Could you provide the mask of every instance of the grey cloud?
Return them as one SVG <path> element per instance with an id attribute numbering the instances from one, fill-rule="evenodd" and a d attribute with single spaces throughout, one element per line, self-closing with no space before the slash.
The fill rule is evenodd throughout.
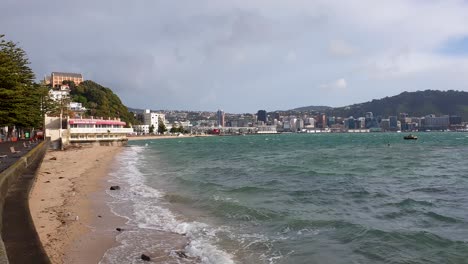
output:
<path id="1" fill-rule="evenodd" d="M 446 58 L 433 52 L 434 43 L 442 43 L 446 36 L 452 37 L 467 31 L 462 22 L 466 21 L 467 5 L 457 1 L 442 4 L 400 0 L 388 2 L 382 7 L 371 0 L 355 1 L 256 0 L 220 1 L 211 0 L 187 1 L 144 0 L 140 1 L 62 1 L 4 0 L 0 6 L 3 12 L 0 21 L 7 38 L 19 42 L 29 55 L 32 67 L 39 77 L 54 71 L 77 71 L 117 92 L 124 102 L 131 107 L 210 110 L 221 108 L 229 112 L 255 111 L 263 107 L 268 110 L 314 104 L 343 105 L 397 93 L 402 90 L 410 90 L 417 86 L 432 86 L 445 82 L 452 87 L 468 87 L 467 78 L 455 78 L 450 72 L 454 64 L 459 69 L 467 69 L 467 58 Z M 320 86 L 342 78 L 353 89 L 341 89 L 339 93 L 324 93 Z M 393 54 L 408 46 L 414 55 L 394 58 Z M 439 81 L 435 81 L 434 68 L 426 65 L 439 65 Z M 429 16 L 435 16 L 440 24 L 429 23 Z M 434 33 L 423 25 L 435 26 L 439 32 Z M 370 11 L 365 13 L 359 12 L 364 4 Z M 421 6 L 428 14 L 418 13 Z M 374 78 L 385 75 L 385 81 L 382 85 L 382 78 Z M 413 19 L 405 21 L 405 15 Z"/>

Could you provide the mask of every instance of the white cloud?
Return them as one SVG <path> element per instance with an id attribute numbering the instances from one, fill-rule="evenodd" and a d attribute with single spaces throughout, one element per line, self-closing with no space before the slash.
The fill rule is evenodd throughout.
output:
<path id="1" fill-rule="evenodd" d="M 343 89 L 347 88 L 347 83 L 345 79 L 343 78 L 339 78 L 341 79 L 338 79 L 329 83 L 324 84 L 320 85 L 320 88 L 326 90 L 343 90 Z"/>
<path id="2" fill-rule="evenodd" d="M 334 56 L 340 57 L 344 57 L 352 55 L 356 52 L 355 48 L 353 47 L 349 44 L 341 40 L 333 40 L 331 41 L 330 42 L 328 48 L 329 53 Z"/>
<path id="3" fill-rule="evenodd" d="M 297 59 L 297 53 L 294 51 L 290 51 L 286 54 L 285 59 L 285 61 L 290 62 L 295 62 Z"/>
<path id="4" fill-rule="evenodd" d="M 364 65 L 365 73 L 369 78 L 376 79 L 388 79 L 386 80 L 407 78 L 414 75 L 427 74 L 429 80 L 434 72 L 453 71 L 457 71 L 461 69 L 466 69 L 468 65 L 468 58 L 458 57 L 454 58 L 438 54 L 424 53 L 420 53 L 407 50 L 400 50 L 400 51 L 388 53 L 372 57 L 370 57 Z"/>

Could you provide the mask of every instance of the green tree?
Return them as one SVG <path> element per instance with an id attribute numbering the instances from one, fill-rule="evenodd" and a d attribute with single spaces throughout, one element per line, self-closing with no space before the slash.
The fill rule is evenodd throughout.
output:
<path id="1" fill-rule="evenodd" d="M 45 90 L 37 87 L 34 83 L 35 76 L 29 66 L 29 61 L 25 51 L 19 47 L 14 42 L 5 40 L 4 35 L 0 35 L 0 124 L 10 127 L 25 128 L 39 127 L 42 123 L 42 100 Z M 9 128 L 9 133 L 13 130 Z"/>
<path id="2" fill-rule="evenodd" d="M 152 124 L 149 129 L 149 133 L 152 134 L 154 133 L 155 128 L 153 124 Z"/>
<path id="3" fill-rule="evenodd" d="M 163 134 L 167 131 L 167 129 L 162 118 L 159 117 L 158 120 L 158 133 Z"/>
<path id="4" fill-rule="evenodd" d="M 118 96 L 113 93 L 111 89 L 102 86 L 92 81 L 88 80 L 81 83 L 76 87 L 73 82 L 67 83 L 70 87 L 70 92 L 71 100 L 82 103 L 88 110 L 88 115 L 100 117 L 119 117 L 129 125 L 138 123 L 133 114 L 129 112 L 127 107 L 123 104 Z"/>
<path id="5" fill-rule="evenodd" d="M 174 133 L 178 132 L 178 126 L 177 128 L 175 124 L 172 124 L 172 126 L 170 130 L 169 131 L 170 133 Z"/>

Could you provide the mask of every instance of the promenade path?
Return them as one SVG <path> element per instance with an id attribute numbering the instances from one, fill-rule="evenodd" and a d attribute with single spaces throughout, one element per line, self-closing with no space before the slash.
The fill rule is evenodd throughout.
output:
<path id="1" fill-rule="evenodd" d="M 3 210 L 2 220 L 3 226 L 1 231 L 10 264 L 23 263 L 50 263 L 50 262 L 42 246 L 34 226 L 29 210 L 29 200 L 28 202 L 29 191 L 34 181 L 36 171 L 40 164 L 40 161 L 34 163 L 9 187 Z M 24 141 L 17 142 L 4 142 L 0 143 L 0 155 L 6 155 L 8 156 L 0 159 L 0 172 L 4 171 L 38 144 L 33 144 L 28 148 L 23 145 Z M 21 152 L 14 154 L 10 152 L 10 146 Z"/>
<path id="2" fill-rule="evenodd" d="M 6 169 L 16 162 L 17 160 L 23 156 L 33 148 L 36 144 L 32 144 L 29 148 L 25 148 L 23 144 L 29 141 L 25 141 L 19 140 L 21 141 L 11 142 L 10 141 L 4 142 L 0 142 L 0 172 L 4 171 Z M 14 147 L 16 150 L 21 152 L 15 154 L 11 153 L 10 148 L 10 147 Z M 6 155 L 6 157 L 2 156 Z"/>

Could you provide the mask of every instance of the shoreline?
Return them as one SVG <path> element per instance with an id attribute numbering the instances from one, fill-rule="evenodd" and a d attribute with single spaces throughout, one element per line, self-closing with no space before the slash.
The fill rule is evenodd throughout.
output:
<path id="1" fill-rule="evenodd" d="M 109 172 L 115 156 L 123 149 L 119 146 L 84 146 L 62 151 L 55 151 L 49 150 L 37 172 L 37 178 L 32 188 L 29 198 L 30 212 L 39 237 L 44 248 L 52 263 L 98 263 L 108 249 L 118 245 L 116 241 L 117 232 L 115 228 L 125 224 L 125 220 L 112 213 L 106 202 L 108 198 L 106 191 Z"/>
<path id="2" fill-rule="evenodd" d="M 214 135 L 182 135 L 178 136 L 174 135 L 145 135 L 143 136 L 127 136 L 128 141 L 150 140 L 153 139 L 159 140 L 162 139 L 178 139 L 185 138 L 204 137 L 209 137 Z"/>

